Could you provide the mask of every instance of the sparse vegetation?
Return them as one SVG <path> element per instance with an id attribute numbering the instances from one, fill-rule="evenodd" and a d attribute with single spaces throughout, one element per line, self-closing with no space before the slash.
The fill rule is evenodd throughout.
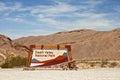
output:
<path id="1" fill-rule="evenodd" d="M 105 67 L 108 63 L 108 61 L 106 60 L 102 60 L 101 65 L 101 67 Z"/>
<path id="2" fill-rule="evenodd" d="M 91 62 L 93 63 L 90 63 L 90 66 L 93 67 L 95 66 L 95 63 Z"/>
<path id="3" fill-rule="evenodd" d="M 5 63 L 1 64 L 1 68 L 8 68 L 21 67 L 25 66 L 27 59 L 23 57 L 17 56 L 16 57 L 12 57 L 8 59 L 5 60 Z"/>
<path id="4" fill-rule="evenodd" d="M 119 64 L 115 62 L 114 62 L 113 61 L 110 65 L 111 68 L 115 67 Z"/>
<path id="5" fill-rule="evenodd" d="M 106 59 L 104 60 L 93 60 L 89 61 L 91 60 L 86 61 L 88 60 L 84 61 L 86 60 L 81 60 L 80 62 L 80 60 L 76 62 L 76 65 L 80 66 L 78 67 L 84 69 L 85 67 L 92 68 L 112 68 L 119 67 L 120 69 L 120 62 L 114 61 L 116 60 L 110 60 Z"/>

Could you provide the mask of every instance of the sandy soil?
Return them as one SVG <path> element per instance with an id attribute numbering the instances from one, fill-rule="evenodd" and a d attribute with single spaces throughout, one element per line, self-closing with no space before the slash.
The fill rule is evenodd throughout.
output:
<path id="1" fill-rule="evenodd" d="M 53 70 L 49 70 L 33 71 L 23 71 L 20 69 L 0 69 L 0 80 L 120 80 L 120 68 L 113 68 L 111 69 L 84 69 L 76 71 L 65 71 Z"/>

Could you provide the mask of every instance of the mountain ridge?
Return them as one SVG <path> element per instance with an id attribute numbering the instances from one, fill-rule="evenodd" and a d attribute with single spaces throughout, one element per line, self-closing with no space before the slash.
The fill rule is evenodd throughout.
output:
<path id="1" fill-rule="evenodd" d="M 113 30 L 107 31 L 97 31 L 88 29 L 76 30 L 69 31 L 59 32 L 52 34 L 44 36 L 32 36 L 24 37 L 13 40 L 12 41 L 9 37 L 2 35 L 0 35 L 0 62 L 1 62 L 6 58 L 11 55 L 15 55 L 14 56 L 18 55 L 22 56 L 27 57 L 28 49 L 29 45 L 34 44 L 48 44 L 71 45 L 73 57 L 73 59 L 87 60 L 100 59 L 120 59 L 120 28 L 118 28 Z"/>
<path id="2" fill-rule="evenodd" d="M 22 44 L 28 46 L 31 44 L 59 44 L 63 45 L 62 44 L 66 45 L 68 44 L 72 46 L 73 59 L 84 59 L 82 60 L 87 59 L 120 59 L 120 28 L 118 28 L 113 30 L 107 31 L 98 31 L 87 29 L 75 30 L 71 31 L 59 32 L 52 34 L 44 36 L 38 36 L 28 37 L 20 38 L 13 41 L 15 42 L 19 42 L 17 43 Z M 24 43 L 25 42 L 27 43 Z"/>

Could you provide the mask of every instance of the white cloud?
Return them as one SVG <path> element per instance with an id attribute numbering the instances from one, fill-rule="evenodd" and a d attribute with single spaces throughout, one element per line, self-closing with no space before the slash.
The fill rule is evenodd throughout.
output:
<path id="1" fill-rule="evenodd" d="M 23 19 L 19 18 L 5 18 L 4 20 L 17 22 L 23 22 Z"/>
<path id="2" fill-rule="evenodd" d="M 22 4 L 17 2 L 11 5 L 6 4 L 2 2 L 0 2 L 0 11 L 7 11 L 5 10 L 14 11 L 19 10 L 22 6 Z"/>
<path id="3" fill-rule="evenodd" d="M 0 3 L 0 11 L 6 10 L 6 6 L 5 3 L 1 2 Z"/>
<path id="4" fill-rule="evenodd" d="M 9 8 L 8 9 L 12 11 L 16 11 L 20 9 L 22 6 L 22 4 L 17 2 L 14 4 L 14 5 Z"/>
<path id="5" fill-rule="evenodd" d="M 36 15 L 40 21 L 44 22 L 49 25 L 52 25 L 59 29 L 65 30 L 72 29 L 77 29 L 87 27 L 85 28 L 90 28 L 94 29 L 96 27 L 105 27 L 110 26 L 110 22 L 112 22 L 105 18 L 105 16 L 108 15 L 103 13 L 99 14 L 95 13 L 90 11 L 91 12 L 78 12 L 76 11 L 82 9 L 78 7 L 80 6 L 74 6 L 66 4 L 64 4 L 60 3 L 60 4 L 53 6 L 49 8 L 48 5 L 45 9 L 45 6 L 43 12 L 42 9 L 41 10 L 43 13 Z M 59 17 L 63 18 L 62 17 L 72 18 L 70 19 L 75 18 L 75 20 L 73 21 L 62 21 L 62 20 L 60 21 L 55 18 Z M 71 8 L 66 8 L 66 10 L 65 11 L 63 10 L 64 11 L 61 10 L 59 11 L 60 6 L 61 8 L 61 9 L 65 9 L 63 8 L 67 6 L 70 6 Z M 36 8 L 38 11 L 39 14 L 39 9 Z M 70 10 L 69 9 L 73 8 L 74 9 Z M 67 12 L 69 13 L 66 14 L 64 13 Z M 37 11 L 36 12 L 37 14 Z M 50 12 L 51 11 L 53 12 Z"/>
<path id="6" fill-rule="evenodd" d="M 54 6 L 44 6 L 44 8 L 39 10 L 39 8 L 36 8 L 36 14 L 38 10 L 38 14 L 39 13 L 41 14 L 36 15 L 39 19 L 40 21 L 44 22 L 49 25 L 52 25 L 59 29 L 66 30 L 71 29 L 69 30 L 83 28 L 88 28 L 93 29 L 101 27 L 110 27 L 111 25 L 111 21 L 104 17 L 108 16 L 108 14 L 102 13 L 95 13 L 90 10 L 86 11 L 80 11 L 84 9 L 85 10 L 87 10 L 87 8 L 91 8 L 91 6 L 94 7 L 99 4 L 103 2 L 99 1 L 95 2 L 92 1 L 88 1 L 90 2 L 85 2 L 90 5 L 84 6 L 75 6 L 63 3 L 60 3 Z M 62 21 L 62 20 L 60 21 L 55 18 L 59 17 L 63 18 L 62 17 L 72 18 L 70 19 L 75 18 L 75 21 Z M 67 13 L 67 14 L 64 13 L 68 12 Z M 77 12 L 78 11 L 80 12 Z"/>
<path id="7" fill-rule="evenodd" d="M 103 0 L 87 0 L 83 2 L 81 2 L 88 5 L 92 5 L 95 6 L 104 2 Z"/>
<path id="8" fill-rule="evenodd" d="M 78 8 L 77 7 L 66 4 L 62 3 L 60 3 L 54 6 L 52 6 L 42 11 L 45 13 L 58 14 L 68 12 L 72 12 L 78 10 Z"/>
<path id="9" fill-rule="evenodd" d="M 15 17 L 17 18 L 13 18 L 7 17 L 9 18 L 5 18 L 1 20 L 0 21 L 11 21 L 17 23 L 26 24 L 32 26 L 37 26 L 35 27 L 40 26 L 41 26 L 43 25 L 37 22 L 29 21 L 21 18 Z"/>
<path id="10" fill-rule="evenodd" d="M 68 30 L 76 29 L 85 28 L 89 28 L 94 29 L 98 27 L 110 27 L 110 23 L 112 22 L 104 18 L 105 14 L 98 14 L 90 13 L 92 14 L 86 13 L 88 14 L 78 14 L 73 17 L 77 16 L 75 17 L 79 16 L 77 17 L 84 17 L 84 19 L 78 19 L 74 21 L 65 22 L 61 21 L 57 21 L 57 20 L 51 18 L 47 18 L 42 15 L 39 15 L 40 21 L 42 21 L 46 23 L 47 24 L 52 25 L 61 30 L 66 30 L 70 29 Z"/>
<path id="11" fill-rule="evenodd" d="M 69 13 L 68 14 L 73 12 L 79 10 L 78 7 L 69 5 L 67 4 L 61 3 L 57 3 L 59 4 L 48 6 L 40 6 L 42 5 L 38 6 L 37 6 L 30 8 L 31 13 L 35 15 L 36 14 L 42 14 L 48 16 L 48 15 L 51 16 L 57 15 L 57 16 L 65 13 Z"/>
<path id="12" fill-rule="evenodd" d="M 74 5 L 66 3 L 61 2 L 59 1 L 55 1 L 56 4 L 52 5 L 38 5 L 30 7 L 29 6 L 25 7 L 23 7 L 22 3 L 15 3 L 12 5 L 6 6 L 8 5 L 4 3 L 0 3 L 0 11 L 4 11 L 6 10 L 9 12 L 4 14 L 4 15 L 8 16 L 10 13 L 15 12 L 19 11 L 18 13 L 18 14 L 13 17 L 15 18 L 10 17 L 4 18 L 7 20 L 12 21 L 19 22 L 36 26 L 40 26 L 40 23 L 43 22 L 49 26 L 53 26 L 53 28 L 56 28 L 61 30 L 74 29 L 85 28 L 83 27 L 90 28 L 94 29 L 92 28 L 106 27 L 110 27 L 112 23 L 113 22 L 105 17 L 110 15 L 109 14 L 103 13 L 95 13 L 94 11 L 96 6 L 103 3 L 103 0 L 102 1 L 94 0 L 86 0 L 88 1 L 80 2 L 81 3 L 85 5 Z M 26 19 L 23 18 L 29 15 L 30 18 L 31 16 L 35 18 L 37 22 L 32 22 Z M 28 11 L 28 13 L 24 13 L 27 11 Z M 20 14 L 19 12 L 23 12 L 21 13 Z M 10 9 L 10 12 L 9 11 Z M 18 17 L 19 16 L 21 17 Z"/>

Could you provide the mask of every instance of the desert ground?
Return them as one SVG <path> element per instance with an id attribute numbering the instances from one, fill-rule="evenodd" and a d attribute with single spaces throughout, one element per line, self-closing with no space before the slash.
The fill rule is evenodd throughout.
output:
<path id="1" fill-rule="evenodd" d="M 58 70 L 47 70 L 31 71 L 24 71 L 21 69 L 0 69 L 0 80 L 120 80 L 120 68 L 103 68 L 99 69 L 82 69 L 75 71 L 74 70 L 72 71 L 66 70 L 68 71 Z"/>

